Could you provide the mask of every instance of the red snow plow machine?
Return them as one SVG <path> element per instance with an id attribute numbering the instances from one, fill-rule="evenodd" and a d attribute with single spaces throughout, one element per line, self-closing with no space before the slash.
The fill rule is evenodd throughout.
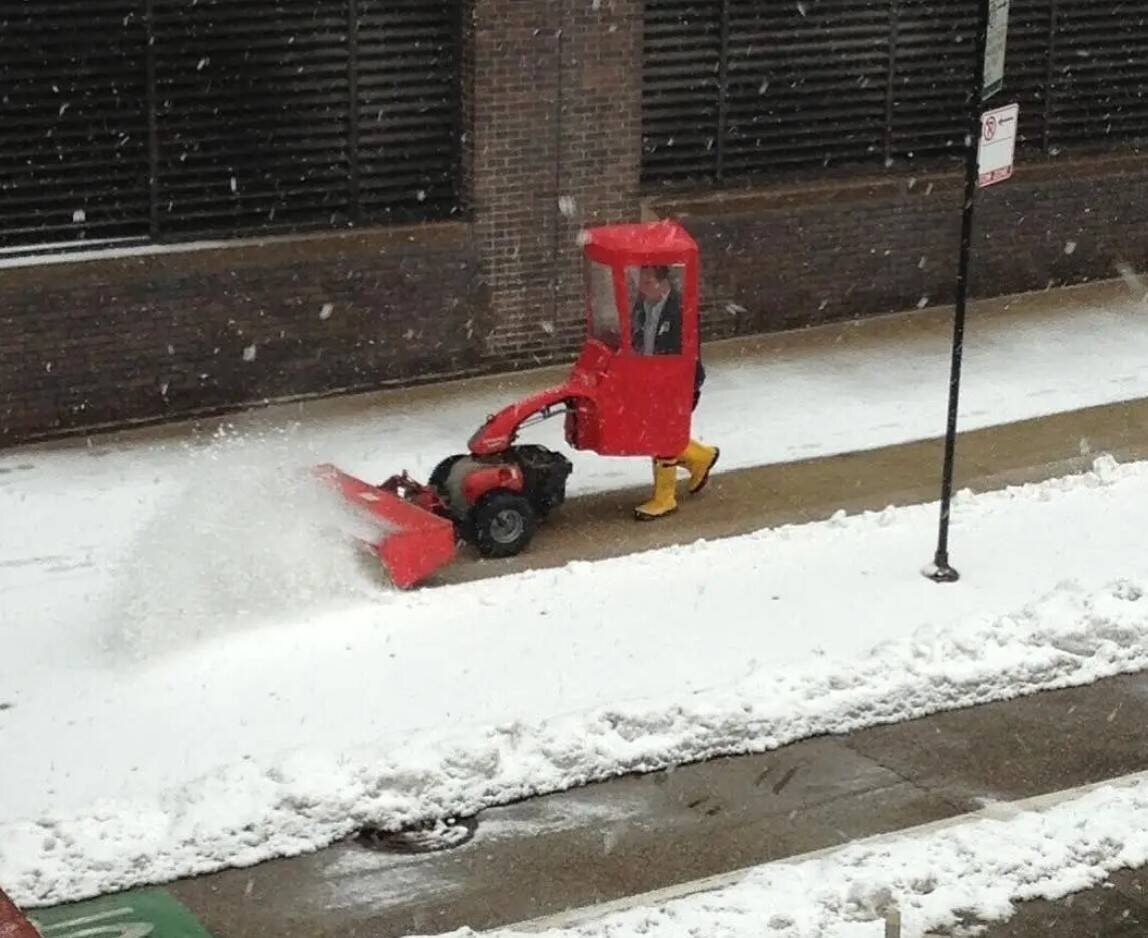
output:
<path id="1" fill-rule="evenodd" d="M 319 474 L 338 487 L 345 499 L 369 516 L 380 531 L 368 544 L 398 588 L 417 586 L 454 558 L 458 543 L 471 543 L 486 558 L 510 557 L 526 549 L 541 522 L 565 500 L 567 480 L 573 467 L 565 455 L 540 445 L 516 443 L 519 431 L 526 425 L 560 415 L 565 419 L 565 440 L 572 448 L 614 456 L 656 456 L 681 452 L 689 441 L 698 357 L 698 252 L 696 243 L 678 223 L 663 221 L 589 228 L 582 233 L 586 296 L 586 338 L 566 382 L 529 396 L 491 415 L 469 440 L 468 451 L 440 461 L 425 485 L 403 473 L 374 486 L 327 464 Z M 651 268 L 672 280 L 680 298 L 680 327 L 654 344 L 637 321 L 639 278 Z"/>

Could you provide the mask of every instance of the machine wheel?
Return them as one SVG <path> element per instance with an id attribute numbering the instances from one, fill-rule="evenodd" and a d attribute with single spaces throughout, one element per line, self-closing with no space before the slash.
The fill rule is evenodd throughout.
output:
<path id="1" fill-rule="evenodd" d="M 504 491 L 495 491 L 484 497 L 473 509 L 471 521 L 471 530 L 475 544 L 483 556 L 494 558 L 503 558 L 517 555 L 528 545 L 534 534 L 537 526 L 536 515 L 528 499 L 520 495 Z"/>
<path id="2" fill-rule="evenodd" d="M 553 509 L 559 507 L 565 500 L 567 479 L 573 468 L 569 460 L 561 454 L 539 445 L 523 444 L 512 448 L 509 452 L 524 473 L 526 493 L 538 518 L 544 520 Z"/>

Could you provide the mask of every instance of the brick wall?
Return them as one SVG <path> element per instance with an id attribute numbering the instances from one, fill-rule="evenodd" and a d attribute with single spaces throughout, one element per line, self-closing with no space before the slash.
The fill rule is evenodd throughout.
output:
<path id="1" fill-rule="evenodd" d="M 559 28 L 558 4 L 537 3 L 532 0 L 475 0 L 473 33 L 475 72 L 468 109 L 473 115 L 473 169 L 472 190 L 476 238 L 483 246 L 482 272 L 498 315 L 495 328 L 482 338 L 486 354 L 524 355 L 547 344 L 541 324 L 554 318 L 554 300 L 549 274 L 554 262 L 558 184 L 556 177 Z"/>
<path id="2" fill-rule="evenodd" d="M 559 265 L 554 273 L 559 301 L 559 341 L 572 348 L 580 344 L 584 329 L 583 278 L 578 233 L 586 225 L 636 221 L 640 215 L 641 103 L 641 71 L 630 64 L 641 60 L 643 31 L 643 5 L 641 0 L 564 0 L 562 61 L 563 95 L 560 173 L 563 202 L 559 220 Z"/>
<path id="3" fill-rule="evenodd" d="M 0 443 L 79 428 L 211 411 L 273 398 L 375 386 L 481 368 L 477 338 L 490 330 L 489 306 L 478 275 L 478 255 L 467 225 L 444 225 L 362 234 L 281 240 L 211 249 L 0 270 Z"/>
<path id="4" fill-rule="evenodd" d="M 647 214 L 679 216 L 702 246 L 704 335 L 714 338 L 787 329 L 841 319 L 953 302 L 964 178 L 957 172 L 908 178 L 843 180 L 748 191 L 651 198 L 645 204 Z M 980 191 L 978 195 L 971 288 L 975 299 L 1117 276 L 1115 266 L 1121 259 L 1142 270 L 1148 266 L 1148 169 L 1138 158 L 1101 158 L 1019 166 L 1012 180 Z"/>

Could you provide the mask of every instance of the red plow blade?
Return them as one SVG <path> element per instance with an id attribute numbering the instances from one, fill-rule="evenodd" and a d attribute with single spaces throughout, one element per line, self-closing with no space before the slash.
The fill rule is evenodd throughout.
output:
<path id="1" fill-rule="evenodd" d="M 392 581 L 401 589 L 408 589 L 420 583 L 454 558 L 456 547 L 455 529 L 452 522 L 410 502 L 398 495 L 353 477 L 330 465 L 318 467 L 320 476 L 337 485 L 346 500 L 376 521 L 382 529 L 377 539 L 367 543 L 383 565 Z"/>

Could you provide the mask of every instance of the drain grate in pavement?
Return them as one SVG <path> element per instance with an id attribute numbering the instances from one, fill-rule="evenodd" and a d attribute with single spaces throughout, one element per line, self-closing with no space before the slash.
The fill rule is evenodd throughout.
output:
<path id="1" fill-rule="evenodd" d="M 399 831 L 385 831 L 373 826 L 366 826 L 359 831 L 355 838 L 358 843 L 368 849 L 391 853 L 414 854 L 435 852 L 456 848 L 465 844 L 473 838 L 478 826 L 477 817 L 440 820 Z"/>

